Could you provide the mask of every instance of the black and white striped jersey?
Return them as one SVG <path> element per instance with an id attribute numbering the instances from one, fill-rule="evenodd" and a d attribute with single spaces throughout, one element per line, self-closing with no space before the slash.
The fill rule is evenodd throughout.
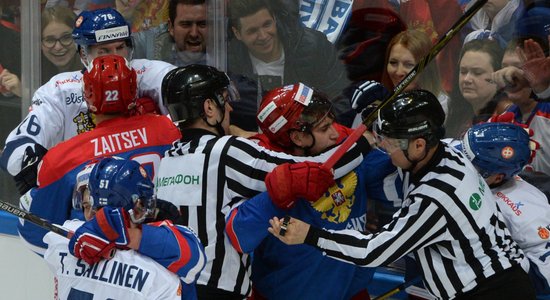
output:
<path id="1" fill-rule="evenodd" d="M 199 129 L 189 129 L 183 132 L 184 139 L 175 143 L 162 159 L 156 181 L 157 197 L 171 202 L 180 207 L 186 225 L 195 230 L 204 246 L 207 258 L 207 263 L 198 280 L 198 284 L 246 295 L 250 292 L 249 267 L 249 257 L 238 253 L 231 245 L 225 234 L 225 218 L 232 208 L 249 198 L 266 190 L 264 179 L 268 172 L 280 163 L 306 160 L 324 162 L 335 150 L 328 151 L 316 157 L 295 157 L 287 154 L 270 151 L 249 140 L 232 136 L 217 137 L 207 131 Z M 358 166 L 370 148 L 366 139 L 360 139 L 344 156 L 335 167 L 335 177 L 340 178 Z"/>
<path id="2" fill-rule="evenodd" d="M 394 216 L 392 221 L 380 232 L 372 236 L 351 230 L 339 231 L 328 231 L 311 227 L 305 243 L 316 246 L 329 256 L 359 265 L 373 267 L 388 264 L 411 252 L 420 266 L 427 289 L 438 298 L 451 299 L 474 288 L 482 280 L 500 271 L 511 267 L 523 259 L 523 253 L 512 239 L 490 190 L 483 178 L 477 173 L 469 160 L 442 143 L 428 164 L 414 175 L 404 171 L 404 201 L 401 208 Z"/>

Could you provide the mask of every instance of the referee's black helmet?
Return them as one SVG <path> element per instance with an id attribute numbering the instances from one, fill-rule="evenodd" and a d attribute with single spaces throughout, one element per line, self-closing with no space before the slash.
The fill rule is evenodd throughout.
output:
<path id="1" fill-rule="evenodd" d="M 162 84 L 162 95 L 163 103 L 168 110 L 172 121 L 179 123 L 186 123 L 203 116 L 203 102 L 207 99 L 211 99 L 224 111 L 225 100 L 230 100 L 233 96 L 234 89 L 230 89 L 230 81 L 227 75 L 213 67 L 205 65 L 194 64 L 188 66 L 175 68 L 167 73 L 164 78 Z M 227 89 L 230 93 L 229 97 L 225 98 L 222 92 Z"/>
<path id="2" fill-rule="evenodd" d="M 437 98 L 431 92 L 424 90 L 414 90 L 400 94 L 391 104 L 383 108 L 379 112 L 378 119 L 375 124 L 377 132 L 387 137 L 399 139 L 410 139 L 422 137 L 426 140 L 429 146 L 435 145 L 444 135 L 445 131 L 443 125 L 445 118 L 445 114 Z"/>

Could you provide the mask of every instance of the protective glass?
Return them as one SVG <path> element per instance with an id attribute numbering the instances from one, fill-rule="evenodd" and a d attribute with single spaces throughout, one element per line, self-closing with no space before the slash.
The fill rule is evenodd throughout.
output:
<path id="1" fill-rule="evenodd" d="M 67 33 L 58 38 L 51 36 L 47 36 L 42 39 L 42 45 L 47 48 L 53 48 L 58 41 L 62 46 L 66 47 L 70 46 L 73 42 L 72 34 L 68 33 Z"/>

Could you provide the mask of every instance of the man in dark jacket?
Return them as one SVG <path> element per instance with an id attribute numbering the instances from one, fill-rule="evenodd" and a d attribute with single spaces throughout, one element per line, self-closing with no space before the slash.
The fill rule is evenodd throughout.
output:
<path id="1" fill-rule="evenodd" d="M 235 103 L 232 118 L 232 123 L 246 130 L 257 130 L 255 118 L 260 101 L 264 93 L 276 87 L 298 82 L 302 82 L 327 94 L 333 102 L 337 120 L 342 124 L 351 125 L 354 116 L 349 99 L 342 96 L 342 92 L 349 84 L 343 64 L 338 60 L 336 50 L 323 33 L 301 26 L 296 12 L 279 8 L 278 1 L 257 0 L 232 0 L 229 5 L 231 28 L 234 38 L 230 40 L 228 52 L 228 70 L 240 93 L 241 101 Z"/>

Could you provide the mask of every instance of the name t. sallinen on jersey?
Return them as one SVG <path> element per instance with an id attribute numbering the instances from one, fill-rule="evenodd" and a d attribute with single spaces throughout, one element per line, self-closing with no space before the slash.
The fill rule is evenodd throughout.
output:
<path id="1" fill-rule="evenodd" d="M 63 262 L 64 258 L 70 255 L 69 253 L 61 252 L 59 254 L 62 268 L 60 273 L 93 279 L 99 281 L 133 289 L 141 292 L 149 277 L 150 272 L 139 267 L 138 266 L 126 264 L 115 260 L 105 260 L 93 265 L 89 265 L 79 258 L 74 269 L 65 268 Z"/>

